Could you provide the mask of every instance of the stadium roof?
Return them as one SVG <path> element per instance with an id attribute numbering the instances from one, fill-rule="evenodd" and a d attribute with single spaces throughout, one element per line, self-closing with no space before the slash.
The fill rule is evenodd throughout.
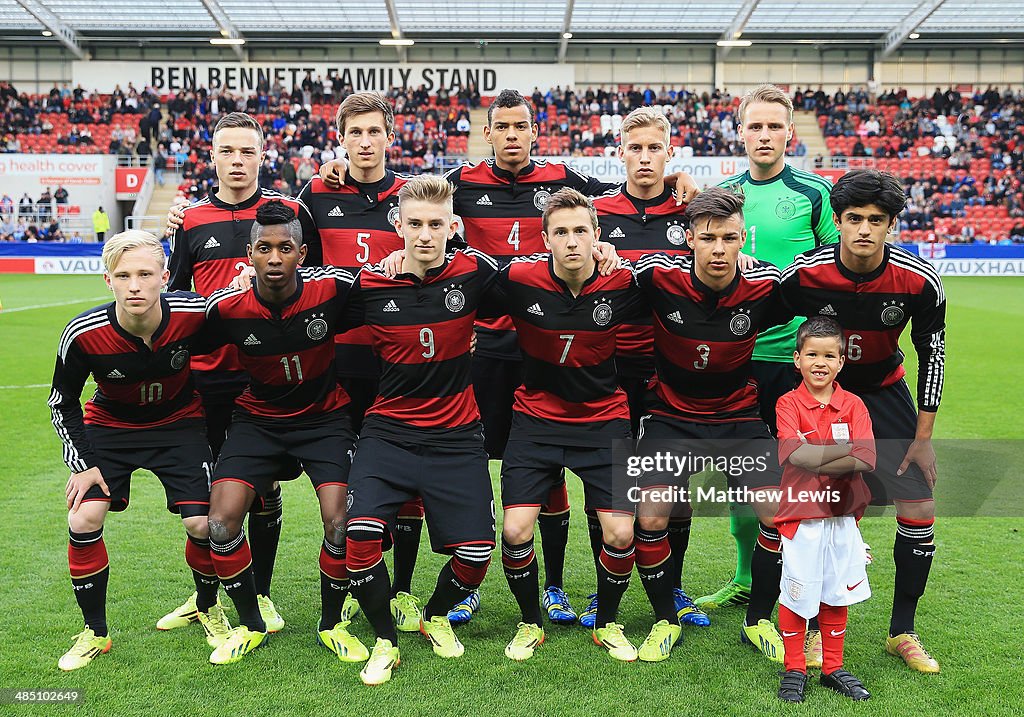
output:
<path id="1" fill-rule="evenodd" d="M 343 3 L 338 0 L 199 0 L 68 0 L 0 0 L 0 40 L 23 40 L 50 31 L 49 42 L 62 42 L 70 48 L 109 43 L 207 42 L 214 35 L 281 44 L 299 38 L 327 42 L 374 42 L 386 38 L 411 38 L 420 42 L 502 40 L 553 42 L 592 42 L 638 39 L 701 42 L 739 38 L 754 41 L 831 41 L 867 43 L 893 48 L 907 41 L 911 31 L 921 35 L 911 41 L 927 44 L 944 43 L 958 39 L 985 38 L 991 40 L 1024 38 L 1024 3 L 1005 0 L 442 0 L 368 0 L 358 3 Z"/>

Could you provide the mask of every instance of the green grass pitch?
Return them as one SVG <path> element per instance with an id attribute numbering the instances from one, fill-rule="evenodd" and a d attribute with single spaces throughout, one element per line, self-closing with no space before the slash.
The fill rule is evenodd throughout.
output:
<path id="1" fill-rule="evenodd" d="M 547 641 L 530 663 L 514 664 L 502 655 L 519 617 L 496 559 L 483 588 L 483 611 L 459 633 L 468 651 L 457 662 L 435 658 L 422 636 L 406 635 L 401 643 L 403 663 L 390 684 L 370 689 L 358 683 L 358 666 L 341 664 L 313 641 L 319 606 L 317 556 L 322 533 L 313 492 L 304 479 L 285 485 L 285 521 L 273 594 L 288 626 L 266 646 L 235 666 L 213 667 L 199 627 L 159 634 L 153 623 L 193 590 L 182 558 L 184 536 L 178 520 L 165 511 L 159 483 L 149 474 L 136 474 L 130 511 L 110 517 L 105 534 L 112 562 L 108 610 L 114 649 L 85 670 L 63 675 L 55 666 L 81 621 L 67 578 L 64 486 L 67 475 L 45 405 L 58 335 L 67 319 L 109 297 L 99 277 L 0 276 L 0 428 L 0 508 L 3 518 L 0 528 L 0 688 L 86 690 L 84 706 L 0 706 L 0 714 L 148 715 L 553 715 L 784 714 L 790 710 L 776 701 L 777 668 L 737 641 L 741 611 L 714 612 L 710 629 L 688 628 L 669 662 L 658 664 L 618 664 L 593 645 L 583 629 L 547 627 Z M 877 558 L 869 573 L 875 597 L 852 608 L 846 662 L 874 694 L 868 703 L 853 705 L 811 683 L 805 709 L 818 714 L 1021 714 L 1024 695 L 1021 678 L 1022 506 L 1018 499 L 1004 517 L 939 517 L 938 550 L 929 588 L 919 610 L 918 628 L 943 667 L 940 676 L 917 675 L 882 652 L 894 577 L 891 556 L 894 523 L 891 517 L 866 518 L 861 527 Z M 957 278 L 945 282 L 949 301 L 946 388 L 937 431 L 940 438 L 1017 439 L 1021 431 L 1024 285 L 1019 279 Z M 733 549 L 724 518 L 696 520 L 683 579 L 692 597 L 717 588 L 732 572 Z M 574 510 L 566 576 L 568 592 L 580 609 L 593 582 L 578 482 L 569 483 Z M 965 452 L 947 449 L 940 454 L 939 516 L 944 495 L 979 478 Z M 639 645 L 652 621 L 644 594 L 635 578 L 620 611 L 628 635 Z M 442 559 L 428 552 L 425 539 L 413 587 L 420 596 L 428 596 Z M 371 634 L 363 617 L 356 618 L 353 631 L 369 644 Z M 1020 471 L 1010 464 L 1002 468 L 1019 483 Z"/>

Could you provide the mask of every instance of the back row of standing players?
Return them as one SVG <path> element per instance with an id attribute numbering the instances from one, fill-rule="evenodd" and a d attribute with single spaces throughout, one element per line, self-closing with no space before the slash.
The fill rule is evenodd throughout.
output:
<path id="1" fill-rule="evenodd" d="M 495 149 L 495 160 L 453 171 L 447 177 L 455 187 L 455 210 L 462 218 L 468 243 L 501 260 L 545 250 L 540 241 L 540 213 L 551 194 L 566 185 L 600 197 L 595 201 L 604 235 L 626 256 L 653 251 L 685 252 L 683 209 L 665 183 L 664 170 L 670 149 L 666 128 L 651 111 L 639 111 L 624 123 L 620 152 L 629 176 L 624 187 L 601 185 L 559 165 L 531 161 L 528 152 L 537 132 L 529 103 L 515 92 L 504 92 L 492 106 L 485 135 Z M 304 221 L 309 263 L 353 268 L 378 261 L 404 245 L 394 230 L 398 191 L 406 180 L 384 169 L 384 153 L 391 135 L 391 109 L 380 97 L 364 94 L 349 97 L 339 110 L 338 124 L 350 158 L 343 186 L 332 190 L 318 178 L 305 188 L 295 208 Z M 786 166 L 783 151 L 792 132 L 791 107 L 784 94 L 767 86 L 748 96 L 741 111 L 751 170 L 729 182 L 744 185 L 750 251 L 784 267 L 798 252 L 835 239 L 837 233 L 828 210 L 828 183 Z M 223 119 L 215 134 L 214 153 L 221 184 L 217 192 L 186 211 L 171 254 L 171 289 L 195 288 L 205 295 L 226 284 L 246 262 L 244 249 L 257 208 L 276 196 L 255 187 L 263 139 L 258 126 L 247 117 L 234 115 Z M 932 668 L 913 631 L 913 610 L 924 587 L 931 558 L 930 502 L 917 494 L 896 503 L 901 516 L 896 542 L 897 586 L 889 644 L 914 668 Z M 508 323 L 490 322 L 481 326 L 473 372 L 491 457 L 500 457 L 511 420 L 512 391 L 522 383 L 521 359 Z M 901 386 L 895 341 L 917 301 L 901 301 L 901 292 L 919 295 L 930 279 L 912 291 L 890 286 L 892 328 L 867 338 L 856 334 L 850 348 L 873 367 L 858 382 L 863 387 Z M 547 579 L 545 602 L 550 617 L 563 620 L 575 618 L 560 585 L 569 517 L 563 483 L 548 494 L 541 524 Z M 768 619 L 778 591 L 777 563 L 778 537 L 772 525 L 760 525 L 760 547 L 767 595 L 756 596 L 749 606 L 743 634 L 772 658 L 781 656 L 781 641 Z M 220 434 L 244 381 L 229 349 L 209 363 L 194 363 L 206 407 L 212 444 Z M 350 390 L 356 421 L 379 393 L 373 382 L 376 364 L 366 333 L 351 332 L 339 337 L 337 365 L 342 386 Z M 396 580 L 391 609 L 399 628 L 419 626 L 406 612 L 417 609 L 407 590 L 423 508 L 410 502 L 390 527 L 396 549 Z M 767 421 L 778 394 L 793 388 L 792 332 L 778 331 L 759 339 L 754 364 Z M 916 427 L 899 426 L 898 437 L 913 439 L 910 456 L 934 476 L 934 458 L 927 457 L 927 441 L 938 398 L 935 371 L 941 376 L 941 319 L 922 364 L 929 388 L 918 396 L 922 411 L 913 417 Z M 619 376 L 635 407 L 642 386 L 654 371 L 649 326 L 639 319 L 619 335 Z M 676 590 L 673 620 L 707 625 L 707 616 L 684 596 L 679 581 L 690 522 L 681 520 L 664 532 L 645 536 L 647 554 L 668 555 Z M 604 566 L 621 569 L 627 546 L 601 532 L 598 517 L 591 531 L 596 557 L 606 557 Z M 743 601 L 744 576 L 741 568 L 723 600 L 723 590 L 704 603 L 711 607 Z M 165 627 L 185 624 L 202 612 L 192 603 L 164 618 Z M 253 572 L 272 566 L 273 547 L 253 543 Z M 261 512 L 279 526 L 279 494 L 267 489 Z M 482 561 L 483 551 L 470 551 L 452 564 L 468 576 Z M 342 546 L 326 522 L 322 569 Z M 532 552 L 510 543 L 503 555 L 507 570 Z M 471 614 L 479 599 L 470 594 L 451 616 Z M 848 311 L 839 298 L 818 308 L 835 310 L 845 325 Z M 260 608 L 269 602 L 269 570 L 258 590 Z M 282 465 L 280 478 L 293 477 L 297 467 Z M 741 549 L 749 545 L 740 528 L 733 530 Z M 439 616 L 436 603 L 426 610 L 427 623 Z M 915 265 L 909 274 L 924 276 L 925 267 Z M 543 430 L 526 432 L 543 443 Z M 907 416 L 908 394 L 899 415 Z M 812 666 L 815 648 L 808 639 Z"/>

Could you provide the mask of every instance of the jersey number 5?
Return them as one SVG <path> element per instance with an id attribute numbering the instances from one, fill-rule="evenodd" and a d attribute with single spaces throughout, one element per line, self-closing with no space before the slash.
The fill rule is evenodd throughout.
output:
<path id="1" fill-rule="evenodd" d="M 367 240 L 370 240 L 371 234 L 367 232 L 361 232 L 356 234 L 356 241 L 361 250 L 356 254 L 355 259 L 358 264 L 363 264 L 369 261 L 370 248 Z"/>

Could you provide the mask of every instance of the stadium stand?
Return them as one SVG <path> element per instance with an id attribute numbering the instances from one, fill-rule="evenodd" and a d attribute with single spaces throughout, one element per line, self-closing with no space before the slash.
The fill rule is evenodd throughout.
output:
<path id="1" fill-rule="evenodd" d="M 986 88 L 966 97 L 954 88 L 936 89 L 931 97 L 912 98 L 904 89 L 891 89 L 872 99 L 863 88 L 829 93 L 809 88 L 793 91 L 795 108 L 815 114 L 834 167 L 871 166 L 898 174 L 908 189 L 908 206 L 900 220 L 901 240 L 977 243 L 1024 242 L 1024 92 Z M 249 111 L 263 124 L 267 137 L 267 155 L 260 183 L 294 195 L 321 164 L 336 156 L 338 139 L 333 123 L 334 108 L 351 89 L 309 76 L 289 90 L 279 85 L 244 96 L 202 90 L 165 96 L 130 85 L 105 96 L 64 85 L 44 95 L 19 94 L 8 82 L 0 83 L 4 151 L 31 153 L 106 153 L 145 158 L 152 153 L 158 167 L 181 171 L 179 192 L 193 201 L 202 198 L 215 183 L 209 156 L 211 130 L 221 112 Z M 650 104 L 666 114 L 672 125 L 672 143 L 683 156 L 742 156 L 736 115 L 740 99 L 724 91 L 698 93 L 679 88 L 573 89 L 557 87 L 532 92 L 540 132 L 534 153 L 543 156 L 608 156 L 614 153 L 621 119 L 633 108 Z M 396 141 L 389 153 L 389 168 L 412 174 L 435 171 L 439 156 L 463 156 L 468 152 L 470 107 L 491 101 L 473 91 L 456 94 L 391 89 L 388 93 L 396 107 Z M 81 207 L 67 203 L 50 205 L 56 227 L 29 214 L 25 229 L 19 227 L 17 206 L 3 213 L 2 239 L 61 237 L 60 218 L 81 213 Z M 802 157 L 807 151 L 803 142 L 795 136 L 786 153 Z"/>
<path id="2" fill-rule="evenodd" d="M 865 92 L 836 92 L 832 97 L 821 91 L 797 90 L 793 102 L 816 113 L 831 154 L 849 157 L 849 166 L 871 166 L 893 172 L 903 179 L 909 195 L 908 207 L 900 221 L 905 241 L 1007 242 L 1024 240 L 1024 198 L 1021 188 L 1024 177 L 1024 92 L 1007 90 L 1002 93 L 990 86 L 965 97 L 955 88 L 936 89 L 931 97 L 911 98 L 904 89 L 886 92 L 870 103 Z"/>
<path id="3" fill-rule="evenodd" d="M 236 97 L 228 93 L 184 92 L 162 97 L 133 87 L 107 95 L 91 94 L 82 89 L 55 88 L 47 95 L 20 94 L 6 82 L 0 88 L 4 116 L 3 131 L 5 151 L 31 153 L 110 153 L 125 156 L 157 156 L 161 167 L 181 169 L 183 193 L 196 200 L 204 196 L 215 178 L 209 159 L 211 132 L 219 114 L 237 110 L 252 112 L 263 125 L 267 138 L 267 158 L 260 182 L 289 193 L 296 193 L 322 162 L 335 157 L 338 138 L 333 122 L 336 105 L 352 89 L 348 88 L 326 91 L 321 82 L 307 80 L 288 91 L 281 87 L 258 91 L 246 97 Z M 474 97 L 392 89 L 388 94 L 396 105 L 396 141 L 390 152 L 389 166 L 394 170 L 415 174 L 432 171 L 437 156 L 465 155 L 468 147 L 469 107 Z"/>
<path id="4" fill-rule="evenodd" d="M 744 156 L 744 151 L 737 134 L 736 113 L 740 99 L 722 91 L 698 93 L 683 89 L 634 88 L 628 91 L 611 91 L 589 88 L 579 94 L 570 89 L 555 87 L 543 93 L 537 88 L 532 95 L 540 131 L 536 154 L 548 156 L 590 156 L 611 155 L 617 143 L 618 131 L 624 116 L 637 107 L 650 104 L 669 117 L 672 125 L 672 144 L 685 154 L 696 156 Z M 798 157 L 806 154 L 806 146 L 795 136 L 787 153 Z"/>

